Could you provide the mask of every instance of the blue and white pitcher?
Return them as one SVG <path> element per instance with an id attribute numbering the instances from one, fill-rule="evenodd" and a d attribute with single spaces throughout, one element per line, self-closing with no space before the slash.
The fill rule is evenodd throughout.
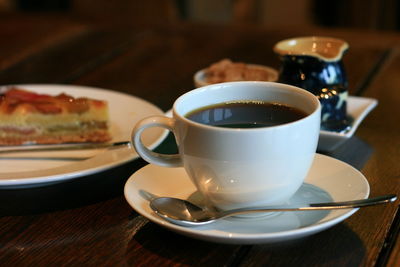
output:
<path id="1" fill-rule="evenodd" d="M 300 37 L 280 41 L 274 47 L 274 52 L 280 56 L 281 64 L 279 75 L 279 82 L 295 85 L 311 92 L 319 98 L 322 105 L 322 112 L 321 125 L 322 129 L 342 132 L 348 128 L 350 123 L 347 114 L 348 81 L 342 60 L 343 55 L 348 49 L 348 43 L 340 39 L 325 37 L 315 37 Z"/>

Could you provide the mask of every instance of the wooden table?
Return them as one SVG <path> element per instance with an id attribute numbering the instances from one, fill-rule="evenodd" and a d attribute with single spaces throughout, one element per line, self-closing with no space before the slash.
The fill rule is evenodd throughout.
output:
<path id="1" fill-rule="evenodd" d="M 279 67 L 278 57 L 272 52 L 273 44 L 282 39 L 304 35 L 319 35 L 339 37 L 349 41 L 350 49 L 343 59 L 348 73 L 351 94 L 379 99 L 379 105 L 363 122 L 353 137 L 329 155 L 353 165 L 365 175 L 371 187 L 371 196 L 393 193 L 400 194 L 400 74 L 400 34 L 328 29 L 263 28 L 254 26 L 196 25 L 186 23 L 156 27 L 101 27 L 71 18 L 47 16 L 3 16 L 0 20 L 0 84 L 25 84 L 50 83 L 94 86 L 127 93 L 147 100 L 167 111 L 178 96 L 194 87 L 192 77 L 195 71 L 223 58 Z M 303 239 L 272 245 L 229 245 L 205 242 L 178 235 L 149 221 L 135 212 L 127 203 L 123 195 L 123 187 L 128 176 L 147 163 L 139 159 L 99 174 L 70 180 L 62 183 L 32 188 L 0 188 L 0 266 L 158 266 L 162 265 L 187 266 L 255 266 L 259 265 L 274 266 L 394 266 L 400 264 L 399 203 L 362 209 L 345 221 L 327 230 Z"/>

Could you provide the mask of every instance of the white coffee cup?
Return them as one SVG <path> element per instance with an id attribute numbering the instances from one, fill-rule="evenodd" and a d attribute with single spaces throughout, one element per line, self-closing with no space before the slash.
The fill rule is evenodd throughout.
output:
<path id="1" fill-rule="evenodd" d="M 132 142 L 138 154 L 145 160 L 153 164 L 169 167 L 184 167 L 188 175 L 209 206 L 219 209 L 226 209 L 256 206 L 282 204 L 292 196 L 302 184 L 314 159 L 319 136 L 321 109 L 319 100 L 312 94 L 303 89 L 288 85 L 272 82 L 231 82 L 205 86 L 188 92 L 178 98 L 173 105 L 172 118 L 164 116 L 155 116 L 146 118 L 137 123 L 132 133 Z M 296 121 L 271 127 L 248 128 L 227 128 L 202 124 L 191 120 L 185 117 L 191 111 L 207 106 L 233 101 L 263 101 L 283 104 L 300 109 L 309 115 Z M 146 148 L 141 141 L 141 136 L 144 130 L 151 127 L 163 127 L 173 132 L 180 154 L 171 155 L 155 153 Z"/>

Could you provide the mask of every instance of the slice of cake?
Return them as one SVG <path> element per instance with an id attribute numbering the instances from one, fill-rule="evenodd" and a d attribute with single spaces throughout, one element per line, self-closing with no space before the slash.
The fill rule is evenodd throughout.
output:
<path id="1" fill-rule="evenodd" d="M 14 87 L 10 87 L 0 92 L 0 145 L 41 144 L 52 144 L 84 142 L 105 142 L 111 139 L 108 128 L 108 106 L 106 101 L 97 100 L 84 97 L 75 98 L 64 93 L 54 96 L 45 94 L 41 94 Z"/>

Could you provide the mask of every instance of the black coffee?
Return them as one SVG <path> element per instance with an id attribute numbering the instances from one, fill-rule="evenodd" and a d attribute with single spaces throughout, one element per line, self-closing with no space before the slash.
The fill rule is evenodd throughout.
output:
<path id="1" fill-rule="evenodd" d="M 307 116 L 307 113 L 299 109 L 282 104 L 259 101 L 248 101 L 244 102 L 231 102 L 213 105 L 194 110 L 185 115 L 189 120 L 204 124 L 222 127 L 237 128 L 245 128 L 268 127 L 292 122 L 298 120 Z"/>

